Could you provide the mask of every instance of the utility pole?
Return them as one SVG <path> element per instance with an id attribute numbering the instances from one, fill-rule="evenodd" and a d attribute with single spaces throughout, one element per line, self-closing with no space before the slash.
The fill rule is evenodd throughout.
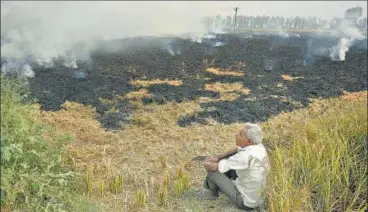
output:
<path id="1" fill-rule="evenodd" d="M 234 33 L 235 31 L 237 18 L 237 12 L 239 8 L 240 7 L 235 7 L 234 9 L 235 13 L 234 22 Z"/>

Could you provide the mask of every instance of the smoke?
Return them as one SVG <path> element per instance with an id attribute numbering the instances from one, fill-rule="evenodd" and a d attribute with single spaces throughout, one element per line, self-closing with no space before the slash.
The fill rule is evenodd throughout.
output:
<path id="1" fill-rule="evenodd" d="M 198 34 L 187 34 L 182 37 L 185 39 L 187 39 L 191 41 L 191 42 L 200 43 L 204 43 L 209 44 L 213 47 L 220 47 L 226 45 L 227 43 L 221 40 L 216 36 L 223 33 L 215 33 L 211 31 L 212 32 L 209 32 L 201 34 L 197 33 Z"/>
<path id="2" fill-rule="evenodd" d="M 33 2 L 1 1 L 1 55 L 7 62 L 1 64 L 1 70 L 4 74 L 12 71 L 34 77 L 31 64 L 36 64 L 48 68 L 53 67 L 56 60 L 61 60 L 64 66 L 78 71 L 78 60 L 88 60 L 90 52 L 98 46 L 99 41 L 138 36 L 152 36 L 168 35 L 186 38 L 198 43 L 211 39 L 209 33 L 222 34 L 223 23 L 217 22 L 207 30 L 202 24 L 202 17 L 214 15 L 223 10 L 233 13 L 233 7 L 222 7 L 215 12 L 215 8 L 229 3 L 225 2 L 200 2 L 196 3 L 180 2 L 123 2 L 113 1 L 79 2 L 75 1 L 47 2 L 41 1 Z M 353 24 L 348 24 L 341 29 L 343 35 L 340 41 L 331 51 L 331 57 L 335 60 L 344 60 L 346 53 L 353 44 L 362 37 Z M 267 9 L 264 5 L 253 2 L 243 6 L 239 5 L 242 11 L 270 13 L 277 12 L 277 15 L 297 15 L 279 11 L 286 10 L 297 14 L 295 7 L 299 7 L 299 12 L 310 12 L 310 9 L 301 8 L 300 1 L 288 10 L 284 3 L 276 2 Z M 121 51 L 124 45 L 107 45 L 103 47 L 110 51 Z M 180 51 L 168 45 L 166 50 L 173 55 L 180 54 Z M 299 36 L 282 31 L 280 26 L 280 35 L 284 37 Z M 211 45 L 215 47 L 225 45 L 223 41 L 215 40 Z M 357 11 L 353 11 L 348 18 L 357 16 Z M 239 2 L 233 2 L 232 5 L 244 4 Z M 286 5 L 292 5 L 289 1 Z"/>
<path id="3" fill-rule="evenodd" d="M 68 2 L 5 2 L 1 1 L 1 52 L 2 58 L 13 59 L 1 67 L 4 74 L 10 69 L 19 69 L 19 73 L 27 72 L 20 69 L 30 70 L 29 65 L 24 68 L 22 59 L 31 56 L 36 64 L 46 67 L 53 67 L 54 61 L 60 58 L 64 61 L 63 65 L 70 68 L 78 68 L 77 61 L 88 59 L 90 51 L 95 48 L 98 41 L 138 36 L 148 36 L 153 35 L 158 36 L 166 34 L 179 35 L 186 33 L 199 34 L 205 34 L 206 30 L 200 22 L 204 14 L 203 6 L 190 4 L 183 2 Z M 80 44 L 84 44 L 83 50 L 75 46 Z"/>
<path id="4" fill-rule="evenodd" d="M 14 60 L 9 60 L 7 61 L 1 65 L 1 72 L 5 74 L 12 73 L 16 73 L 23 76 L 30 77 L 34 77 L 35 74 L 34 73 L 30 65 Z"/>
<path id="5" fill-rule="evenodd" d="M 276 60 L 274 59 L 265 59 L 264 62 L 264 70 L 268 72 L 271 72 L 274 68 L 276 64 Z"/>
<path id="6" fill-rule="evenodd" d="M 217 21 L 215 22 L 214 22 L 212 26 L 209 27 L 208 31 L 212 33 L 219 34 L 223 34 L 227 33 L 223 30 L 224 28 L 224 24 Z"/>
<path id="7" fill-rule="evenodd" d="M 86 73 L 85 71 L 81 70 L 77 70 L 73 72 L 73 78 L 79 79 L 82 80 L 80 79 L 85 79 L 87 74 Z"/>
<path id="8" fill-rule="evenodd" d="M 212 46 L 217 47 L 223 46 L 227 43 L 220 41 L 216 41 L 216 43 L 215 41 L 213 45 L 212 43 Z"/>
<path id="9" fill-rule="evenodd" d="M 66 55 L 65 60 L 63 64 L 65 67 L 74 68 L 78 68 L 77 64 L 76 63 L 76 57 L 74 52 L 73 51 L 70 55 Z"/>
<path id="10" fill-rule="evenodd" d="M 354 43 L 358 40 L 365 39 L 364 35 L 360 32 L 358 28 L 354 27 L 351 22 L 352 21 L 346 20 L 344 20 L 341 24 L 339 28 L 342 33 L 343 33 L 343 37 L 341 37 L 337 45 L 335 45 L 332 49 L 330 56 L 332 60 L 337 61 L 344 61 L 345 59 L 346 54 L 349 50 L 350 47 L 354 45 Z"/>
<path id="11" fill-rule="evenodd" d="M 284 38 L 288 38 L 292 36 L 288 33 L 288 32 L 283 29 L 280 23 L 278 23 L 276 27 L 277 32 L 276 33 L 277 35 L 282 37 Z"/>
<path id="12" fill-rule="evenodd" d="M 358 8 L 353 8 L 346 10 L 345 15 L 345 19 L 341 21 L 339 25 L 335 34 L 339 34 L 342 36 L 339 41 L 338 44 L 333 47 L 332 48 L 330 55 L 331 59 L 335 61 L 344 61 L 346 56 L 346 54 L 349 50 L 350 47 L 353 46 L 356 41 L 359 40 L 365 39 L 365 37 L 362 33 L 357 27 L 357 23 L 359 19 L 361 16 L 361 12 L 362 8 L 356 7 Z"/>
<path id="13" fill-rule="evenodd" d="M 313 41 L 314 40 L 310 39 L 307 42 L 307 52 L 304 56 L 303 61 L 303 66 L 310 65 L 312 62 L 312 49 Z"/>
<path id="14" fill-rule="evenodd" d="M 344 61 L 345 59 L 346 52 L 348 52 L 349 48 L 350 48 L 354 41 L 354 39 L 344 38 L 345 37 L 341 38 L 338 44 L 332 48 L 332 52 L 331 52 L 330 56 L 333 61 Z"/>
<path id="15" fill-rule="evenodd" d="M 170 55 L 175 56 L 175 55 L 174 51 L 173 51 L 171 46 L 168 46 L 167 49 Z"/>
<path id="16" fill-rule="evenodd" d="M 331 26 L 327 23 L 326 25 L 319 29 L 314 38 L 309 40 L 307 43 L 307 51 L 304 56 L 303 64 L 308 65 L 312 63 L 315 55 L 316 56 L 330 57 L 331 60 L 336 61 L 344 61 L 346 58 L 346 54 L 352 46 L 356 46 L 359 48 L 367 49 L 360 42 L 366 38 L 363 34 L 358 27 L 358 22 L 361 17 L 362 13 L 362 8 L 358 7 L 354 7 L 345 11 L 344 19 L 335 19 L 337 25 L 333 24 Z M 327 42 L 322 43 L 321 40 L 325 40 Z M 329 42 L 333 41 L 334 43 Z"/>
<path id="17" fill-rule="evenodd" d="M 171 56 L 180 55 L 181 53 L 181 52 L 179 48 L 174 49 L 176 48 L 174 48 L 170 45 L 169 45 L 165 47 L 167 48 L 166 49 Z"/>

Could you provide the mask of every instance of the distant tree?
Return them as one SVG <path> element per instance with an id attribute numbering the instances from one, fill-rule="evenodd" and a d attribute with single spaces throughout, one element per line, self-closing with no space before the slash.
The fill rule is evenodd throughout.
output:
<path id="1" fill-rule="evenodd" d="M 292 28 L 292 19 L 289 17 L 286 18 L 285 27 L 283 28 L 290 29 Z"/>
<path id="2" fill-rule="evenodd" d="M 221 15 L 217 15 L 215 19 L 215 23 L 214 27 L 217 28 L 221 28 L 222 26 L 222 19 Z"/>
<path id="3" fill-rule="evenodd" d="M 257 19 L 256 23 L 257 29 L 261 28 L 261 23 L 262 25 L 261 21 L 262 23 L 261 16 L 257 16 L 256 21 Z"/>
<path id="4" fill-rule="evenodd" d="M 219 15 L 211 17 L 207 16 L 203 18 L 202 22 L 208 29 L 219 28 L 224 28 L 228 30 L 235 30 L 236 28 L 245 29 L 273 29 L 277 28 L 290 29 L 316 29 L 321 28 L 326 26 L 330 26 L 333 28 L 339 25 L 343 19 L 339 18 L 335 18 L 331 20 L 325 20 L 319 19 L 315 17 L 297 17 L 267 16 L 254 16 L 238 15 L 235 7 L 236 18 L 229 16 L 223 17 Z M 356 26 L 365 31 L 367 30 L 367 18 L 361 18 L 356 22 Z"/>
<path id="5" fill-rule="evenodd" d="M 305 18 L 301 18 L 300 23 L 300 28 L 302 29 L 306 29 L 308 26 L 308 20 Z"/>
<path id="6" fill-rule="evenodd" d="M 240 29 L 244 28 L 244 16 L 240 15 L 238 15 L 237 18 L 237 28 L 242 28 Z"/>
<path id="7" fill-rule="evenodd" d="M 249 18 L 249 28 L 252 28 L 250 29 L 255 28 L 254 19 L 253 15 L 252 17 L 251 15 Z"/>
<path id="8" fill-rule="evenodd" d="M 297 15 L 294 19 L 294 29 L 299 29 L 300 27 L 300 19 Z"/>
<path id="9" fill-rule="evenodd" d="M 341 24 L 342 20 L 341 18 L 336 17 L 332 19 L 329 23 L 330 28 L 335 29 L 336 28 Z"/>
<path id="10" fill-rule="evenodd" d="M 285 18 L 284 17 L 280 17 L 280 26 L 281 28 L 285 28 Z"/>
<path id="11" fill-rule="evenodd" d="M 226 19 L 226 28 L 231 28 L 232 24 L 233 24 L 232 21 L 232 17 L 231 16 L 227 16 Z"/>
<path id="12" fill-rule="evenodd" d="M 202 19 L 202 23 L 206 28 L 208 31 L 210 29 L 212 25 L 211 22 L 211 17 L 207 16 Z"/>
<path id="13" fill-rule="evenodd" d="M 247 16 L 246 15 L 245 22 L 246 20 L 246 25 L 245 25 L 247 29 L 251 28 L 251 17 Z"/>
<path id="14" fill-rule="evenodd" d="M 318 27 L 317 18 L 315 17 L 309 17 L 308 19 L 307 28 L 312 29 L 317 29 Z"/>
<path id="15" fill-rule="evenodd" d="M 365 18 L 360 19 L 358 23 L 359 29 L 363 32 L 367 33 L 367 17 L 363 17 Z"/>

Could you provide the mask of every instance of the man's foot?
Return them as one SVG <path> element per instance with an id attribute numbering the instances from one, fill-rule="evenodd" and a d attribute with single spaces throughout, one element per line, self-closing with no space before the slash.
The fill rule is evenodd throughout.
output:
<path id="1" fill-rule="evenodd" d="M 218 198 L 218 195 L 212 194 L 214 193 L 210 190 L 206 188 L 204 188 L 201 190 L 196 192 L 196 195 L 199 199 L 204 200 L 214 200 Z"/>

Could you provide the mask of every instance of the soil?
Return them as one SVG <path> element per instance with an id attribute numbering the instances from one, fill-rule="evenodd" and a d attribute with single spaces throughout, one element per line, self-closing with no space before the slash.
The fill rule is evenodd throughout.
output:
<path id="1" fill-rule="evenodd" d="M 146 88 L 153 96 L 143 98 L 143 104 L 157 103 L 162 104 L 171 101 L 181 102 L 187 100 L 193 100 L 202 97 L 219 98 L 220 94 L 213 91 L 205 90 L 205 84 L 211 84 L 216 82 L 227 83 L 242 83 L 244 87 L 250 90 L 249 94 L 240 93 L 238 98 L 234 100 L 205 102 L 201 103 L 202 112 L 182 117 L 177 124 L 183 127 L 195 123 L 206 124 L 210 118 L 220 123 L 253 122 L 265 121 L 270 117 L 284 111 L 291 111 L 308 105 L 313 98 L 327 98 L 339 96 L 344 91 L 356 91 L 367 90 L 367 50 L 366 40 L 360 41 L 347 52 L 346 61 L 332 61 L 323 50 L 330 48 L 338 43 L 338 38 L 324 37 L 310 34 L 287 38 L 274 35 L 240 35 L 222 34 L 212 38 L 204 39 L 201 44 L 185 39 L 170 37 L 140 37 L 101 42 L 98 47 L 91 54 L 90 61 L 77 61 L 78 69 L 66 68 L 57 63 L 53 68 L 43 68 L 34 66 L 35 76 L 29 80 L 32 96 L 38 100 L 44 110 L 59 110 L 65 101 L 72 101 L 95 107 L 98 114 L 98 118 L 106 129 L 117 129 L 129 123 L 129 118 L 135 107 L 127 100 L 121 99 L 113 103 L 117 111 L 110 112 L 111 105 L 104 103 L 101 99 L 113 99 L 115 95 L 123 96 L 128 93 L 142 88 L 130 84 L 130 80 L 150 80 L 157 79 L 182 80 L 182 84 L 178 86 L 166 84 L 152 85 Z M 205 71 L 208 67 L 224 69 L 243 73 L 243 76 L 217 75 Z M 287 75 L 291 77 L 299 77 L 292 80 L 284 80 L 281 75 Z M 303 65 L 303 60 L 308 63 Z"/>

